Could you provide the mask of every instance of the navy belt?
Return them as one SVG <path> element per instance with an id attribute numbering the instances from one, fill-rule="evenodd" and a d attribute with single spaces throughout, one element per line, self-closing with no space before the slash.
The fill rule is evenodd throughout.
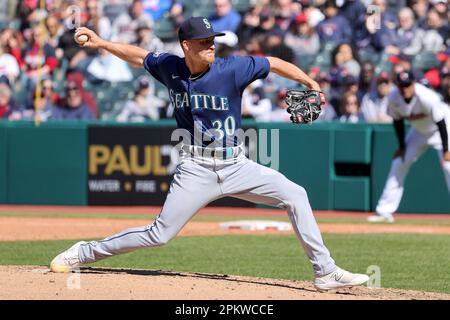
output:
<path id="1" fill-rule="evenodd" d="M 203 147 L 192 145 L 184 145 L 180 148 L 184 151 L 194 156 L 198 156 L 203 157 L 219 159 L 227 159 L 234 158 L 240 155 L 244 151 L 242 146 L 231 147 L 219 148 L 213 148 Z"/>

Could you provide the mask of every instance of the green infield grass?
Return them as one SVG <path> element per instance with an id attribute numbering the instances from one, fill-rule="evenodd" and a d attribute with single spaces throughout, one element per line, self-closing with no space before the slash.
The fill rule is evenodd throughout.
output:
<path id="1" fill-rule="evenodd" d="M 218 274 L 240 275 L 281 279 L 313 280 L 312 268 L 295 236 L 271 235 L 229 235 L 202 237 L 198 236 L 178 237 L 163 247 L 143 249 L 124 255 L 113 257 L 89 266 L 102 267 L 128 268 L 209 273 Z M 324 239 L 338 265 L 350 271 L 364 273 L 372 266 L 377 266 L 380 270 L 382 287 L 418 290 L 450 293 L 450 236 L 444 235 L 391 234 L 349 235 L 325 234 Z M 76 241 L 18 241 L 14 242 L 0 242 L 0 265 L 47 265 L 55 255 L 71 246 Z"/>

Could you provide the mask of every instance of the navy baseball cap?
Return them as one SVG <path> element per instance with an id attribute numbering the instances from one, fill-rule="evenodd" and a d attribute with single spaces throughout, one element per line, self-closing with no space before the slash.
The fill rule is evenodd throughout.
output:
<path id="1" fill-rule="evenodd" d="M 185 40 L 204 39 L 211 37 L 219 36 L 223 36 L 226 34 L 219 32 L 215 32 L 212 25 L 207 18 L 203 17 L 192 17 L 182 23 L 179 29 L 178 34 L 179 40 L 181 41 Z"/>
<path id="2" fill-rule="evenodd" d="M 414 74 L 410 71 L 400 71 L 396 76 L 396 84 L 401 87 L 407 87 L 411 85 L 415 80 Z"/>

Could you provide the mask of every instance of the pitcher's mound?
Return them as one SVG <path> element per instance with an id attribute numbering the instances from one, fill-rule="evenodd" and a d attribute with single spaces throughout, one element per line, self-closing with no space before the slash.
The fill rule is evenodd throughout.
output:
<path id="1" fill-rule="evenodd" d="M 450 299 L 450 295 L 446 294 L 409 291 L 394 289 L 376 289 L 361 287 L 342 290 L 335 293 L 321 293 L 316 291 L 311 282 L 303 281 L 281 280 L 212 274 L 179 272 L 152 270 L 113 269 L 99 268 L 82 268 L 79 273 L 57 274 L 50 272 L 48 268 L 40 266 L 0 266 L 0 299 L 129 299 L 188 300 L 192 299 L 205 300 L 225 299 L 230 300 L 257 300 L 274 299 L 280 300 L 303 299 L 407 299 Z"/>

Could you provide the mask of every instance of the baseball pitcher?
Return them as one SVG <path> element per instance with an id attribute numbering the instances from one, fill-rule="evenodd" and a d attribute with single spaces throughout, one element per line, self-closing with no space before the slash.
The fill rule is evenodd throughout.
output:
<path id="1" fill-rule="evenodd" d="M 105 41 L 87 28 L 76 29 L 77 35 L 87 35 L 89 40 L 81 46 L 104 49 L 137 67 L 143 67 L 156 79 L 166 86 L 174 108 L 177 126 L 189 135 L 189 140 L 180 149 L 181 160 L 178 165 L 165 202 L 157 219 L 150 225 L 126 230 L 101 241 L 79 242 L 53 259 L 50 266 L 53 272 L 68 272 L 75 266 L 95 262 L 108 257 L 129 252 L 137 249 L 164 245 L 178 234 L 183 227 L 199 210 L 214 200 L 228 196 L 281 208 L 287 211 L 295 231 L 313 267 L 316 287 L 320 290 L 326 290 L 360 285 L 368 281 L 369 277 L 363 274 L 354 274 L 337 267 L 324 243 L 311 209 L 305 189 L 289 180 L 280 173 L 249 160 L 244 154 L 242 145 L 237 142 L 234 135 L 241 125 L 241 100 L 244 89 L 252 82 L 266 77 L 271 71 L 302 84 L 313 90 L 303 93 L 292 91 L 288 96 L 292 121 L 299 123 L 310 122 L 317 118 L 324 100 L 318 84 L 294 65 L 274 57 L 245 56 L 225 58 L 215 58 L 214 38 L 225 34 L 215 32 L 207 18 L 194 17 L 184 21 L 179 30 L 179 42 L 184 53 L 184 58 L 166 53 L 150 52 L 135 46 Z"/>

